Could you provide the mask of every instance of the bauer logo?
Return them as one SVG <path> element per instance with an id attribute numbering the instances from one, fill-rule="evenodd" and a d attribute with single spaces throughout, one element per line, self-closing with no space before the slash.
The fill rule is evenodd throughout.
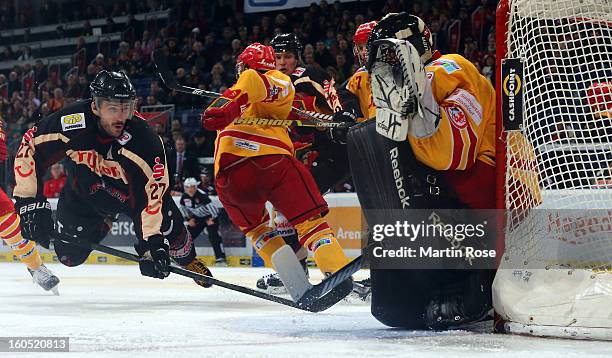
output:
<path id="1" fill-rule="evenodd" d="M 85 118 L 84 113 L 75 113 L 67 115 L 61 117 L 61 123 L 63 131 L 67 131 L 77 129 L 81 129 L 86 127 Z"/>
<path id="2" fill-rule="evenodd" d="M 515 58 L 508 58 L 503 60 L 501 65 L 502 79 L 502 111 L 504 130 L 520 130 L 523 125 L 523 64 L 521 59 Z"/>

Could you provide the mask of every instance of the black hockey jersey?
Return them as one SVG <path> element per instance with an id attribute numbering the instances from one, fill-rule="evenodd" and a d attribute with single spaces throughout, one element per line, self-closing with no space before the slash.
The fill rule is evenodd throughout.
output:
<path id="1" fill-rule="evenodd" d="M 127 121 L 123 134 L 118 138 L 109 137 L 99 127 L 99 118 L 91 111 L 91 99 L 76 102 L 46 117 L 40 121 L 24 135 L 15 159 L 14 169 L 16 181 L 14 197 L 42 197 L 43 176 L 51 165 L 64 158 L 68 158 L 70 166 L 74 168 L 74 174 L 67 183 L 104 215 L 123 212 L 131 216 L 141 228 L 144 239 L 159 233 L 163 216 L 161 210 L 163 197 L 167 190 L 169 181 L 164 147 L 160 138 L 138 114 Z"/>
<path id="2" fill-rule="evenodd" d="M 293 106 L 300 109 L 322 113 L 332 113 L 327 101 L 325 88 L 329 85 L 331 79 L 329 75 L 325 72 L 316 68 L 310 67 L 297 67 L 290 76 L 295 89 L 296 94 L 294 100 Z"/>

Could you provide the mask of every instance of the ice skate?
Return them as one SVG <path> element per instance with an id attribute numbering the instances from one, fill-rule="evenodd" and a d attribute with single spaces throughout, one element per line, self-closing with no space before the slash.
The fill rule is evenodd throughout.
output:
<path id="1" fill-rule="evenodd" d="M 55 295 L 59 295 L 58 286 L 60 281 L 58 277 L 53 274 L 43 263 L 38 269 L 34 270 L 28 269 L 29 272 L 32 276 L 33 282 L 37 284 L 46 291 L 52 291 Z"/>

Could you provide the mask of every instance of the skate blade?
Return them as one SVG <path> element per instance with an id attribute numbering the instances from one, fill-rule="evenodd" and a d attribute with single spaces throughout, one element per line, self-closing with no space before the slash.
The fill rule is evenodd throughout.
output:
<path id="1" fill-rule="evenodd" d="M 50 290 L 55 296 L 59 296 L 60 295 L 59 292 L 58 285 L 55 286 L 50 289 Z"/>

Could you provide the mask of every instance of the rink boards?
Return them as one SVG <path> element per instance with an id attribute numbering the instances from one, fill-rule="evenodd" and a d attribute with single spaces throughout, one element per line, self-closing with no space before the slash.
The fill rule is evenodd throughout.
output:
<path id="1" fill-rule="evenodd" d="M 335 193 L 324 196 L 331 210 L 326 217 L 331 227 L 337 234 L 338 239 L 349 257 L 357 257 L 360 253 L 362 230 L 362 218 L 358 200 L 356 195 L 351 193 Z M 246 242 L 242 233 L 226 219 L 220 226 L 220 233 L 223 239 L 229 266 L 263 266 L 263 261 L 254 252 L 251 244 Z M 133 224 L 128 217 L 122 215 L 113 225 L 109 234 L 101 244 L 134 252 L 132 246 L 135 242 L 135 236 Z M 195 239 L 198 254 L 209 264 L 214 263 L 214 255 L 205 231 Z M 108 255 L 95 252 L 88 258 L 87 263 L 94 264 L 133 264 L 125 260 Z M 0 247 L 0 262 L 18 262 L 19 260 L 11 254 L 10 249 L 2 243 Z M 57 259 L 52 251 L 41 248 L 41 254 L 45 262 L 57 262 Z M 221 207 L 223 207 L 216 196 L 210 196 L 214 203 Z M 57 205 L 57 199 L 49 199 L 54 211 Z M 178 206 L 179 197 L 173 197 Z"/>

